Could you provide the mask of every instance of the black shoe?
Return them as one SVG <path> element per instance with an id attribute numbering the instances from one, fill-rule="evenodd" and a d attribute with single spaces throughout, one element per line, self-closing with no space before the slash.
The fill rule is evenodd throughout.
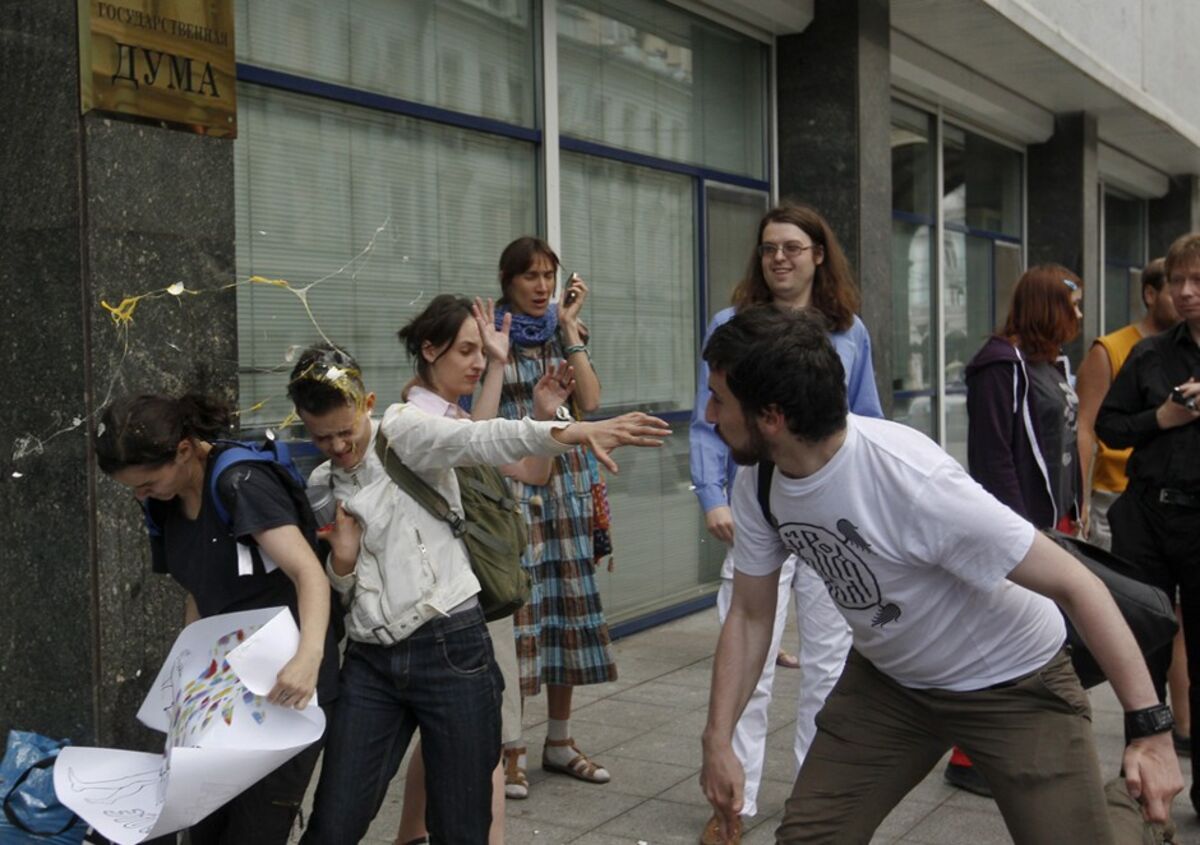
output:
<path id="1" fill-rule="evenodd" d="M 944 779 L 947 784 L 986 798 L 992 798 L 992 793 L 985 779 L 975 766 L 965 766 L 949 763 L 944 772 Z"/>
<path id="2" fill-rule="evenodd" d="M 1172 735 L 1174 746 L 1177 756 L 1191 757 L 1191 746 L 1192 742 L 1191 737 L 1186 737 L 1173 730 Z"/>

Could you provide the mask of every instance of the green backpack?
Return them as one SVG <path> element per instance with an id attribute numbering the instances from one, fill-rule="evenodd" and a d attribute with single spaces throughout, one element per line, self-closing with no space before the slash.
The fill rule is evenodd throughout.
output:
<path id="1" fill-rule="evenodd" d="M 432 515 L 448 524 L 454 536 L 463 540 L 473 570 L 481 586 L 479 598 L 486 619 L 490 622 L 510 615 L 530 599 L 530 578 L 520 562 L 528 540 L 525 520 L 501 473 L 493 466 L 455 467 L 464 514 L 461 518 L 438 491 L 404 464 L 380 431 L 375 440 L 376 451 L 391 480 Z"/>

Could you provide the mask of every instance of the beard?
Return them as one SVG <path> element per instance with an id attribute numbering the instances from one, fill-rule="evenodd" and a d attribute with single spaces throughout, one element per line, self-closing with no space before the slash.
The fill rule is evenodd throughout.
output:
<path id="1" fill-rule="evenodd" d="M 746 428 L 747 438 L 745 443 L 739 446 L 731 445 L 717 427 L 717 433 L 729 448 L 731 456 L 736 464 L 743 466 L 754 465 L 769 458 L 768 445 L 758 429 L 756 421 L 749 421 Z"/>

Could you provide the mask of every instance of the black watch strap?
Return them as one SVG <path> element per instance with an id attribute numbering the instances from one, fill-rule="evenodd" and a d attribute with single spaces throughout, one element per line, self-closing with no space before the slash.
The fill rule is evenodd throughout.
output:
<path id="1" fill-rule="evenodd" d="M 1124 718 L 1125 732 L 1128 740 L 1134 740 L 1157 734 L 1164 733 L 1174 728 L 1175 722 L 1170 707 L 1161 703 L 1150 707 L 1133 711 L 1126 712 Z"/>

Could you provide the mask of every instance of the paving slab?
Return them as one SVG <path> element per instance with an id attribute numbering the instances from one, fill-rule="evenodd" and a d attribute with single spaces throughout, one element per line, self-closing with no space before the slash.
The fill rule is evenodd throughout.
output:
<path id="1" fill-rule="evenodd" d="M 540 754 L 546 731 L 545 695 L 528 700 L 523 718 L 530 759 L 531 797 L 525 801 L 509 801 L 506 810 L 507 842 L 511 845 L 621 845 L 694 844 L 711 812 L 699 790 L 700 737 L 705 721 L 712 650 L 719 630 L 715 613 L 710 609 L 624 639 L 615 644 L 620 681 L 576 690 L 572 730 L 583 748 L 609 769 L 613 782 L 603 786 L 590 785 L 540 769 Z M 946 786 L 942 778 L 944 758 L 883 821 L 871 845 L 988 845 L 1011 842 L 994 802 Z M 747 824 L 743 845 L 771 844 L 791 788 L 795 698 L 801 679 L 795 670 L 778 669 L 758 815 Z M 1097 750 L 1105 777 L 1118 774 L 1123 746 L 1121 706 L 1107 685 L 1090 690 Z M 392 844 L 403 798 L 403 766 L 365 840 L 370 845 Z M 1181 844 L 1200 845 L 1200 821 L 1192 811 L 1185 791 L 1172 808 Z M 784 642 L 794 649 L 794 627 L 790 624 Z M 1185 761 L 1185 782 L 1190 785 L 1190 772 Z"/>

